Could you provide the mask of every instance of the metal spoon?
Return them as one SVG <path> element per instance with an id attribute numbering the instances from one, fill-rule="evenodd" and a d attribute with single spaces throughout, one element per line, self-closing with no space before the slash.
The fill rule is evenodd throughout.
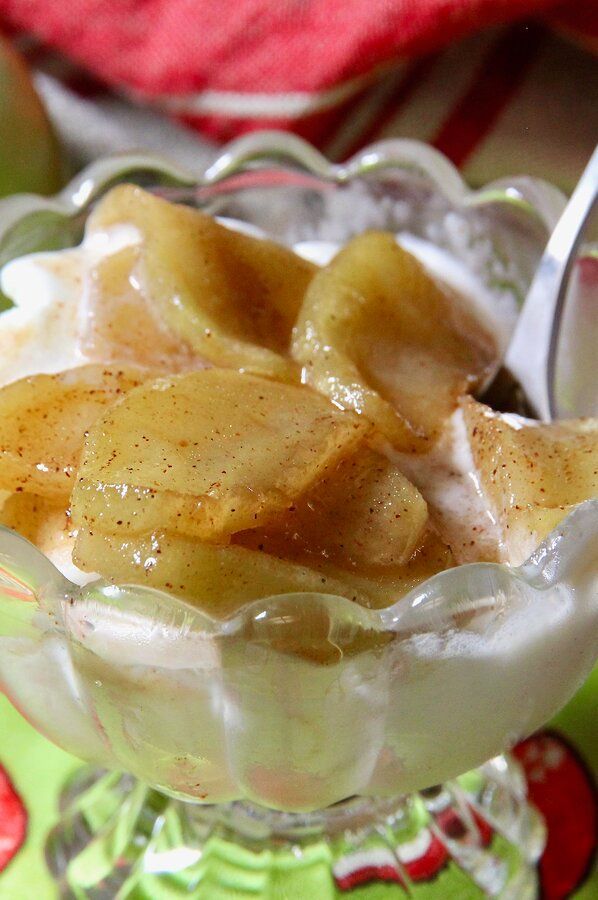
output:
<path id="1" fill-rule="evenodd" d="M 559 344 L 562 337 L 566 306 L 571 303 L 571 276 L 578 251 L 584 238 L 584 232 L 597 201 L 598 189 L 598 146 L 594 152 L 548 242 L 527 295 L 505 357 L 505 365 L 521 385 L 528 401 L 543 421 L 567 417 L 598 415 L 598 279 L 592 289 L 592 301 L 583 322 L 575 321 L 575 330 L 582 329 L 582 339 L 576 345 L 585 347 L 585 354 L 577 354 L 575 340 L 570 340 L 570 355 L 566 385 L 561 383 Z"/>

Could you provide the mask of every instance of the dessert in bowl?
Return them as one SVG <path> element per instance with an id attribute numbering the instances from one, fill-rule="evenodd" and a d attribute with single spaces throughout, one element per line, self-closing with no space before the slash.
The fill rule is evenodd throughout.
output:
<path id="1" fill-rule="evenodd" d="M 47 737 L 90 762 L 129 772 L 169 795 L 209 805 L 242 799 L 290 813 L 320 809 L 352 796 L 385 797 L 429 787 L 482 763 L 541 725 L 570 697 L 594 663 L 598 641 L 596 423 L 588 420 L 546 424 L 490 408 L 482 398 L 496 375 L 520 301 L 563 200 L 548 186 L 524 179 L 470 194 L 448 163 L 428 148 L 400 142 L 371 148 L 345 167 L 331 167 L 301 142 L 258 135 L 227 151 L 200 181 L 148 157 L 103 161 L 53 201 L 19 197 L 4 209 L 4 259 L 51 244 L 76 244 L 83 216 L 91 206 L 81 247 L 16 259 L 3 267 L 2 290 L 16 304 L 0 318 L 0 487 L 2 491 L 0 681 L 11 700 Z M 156 185 L 151 193 L 127 183 L 108 190 L 115 177 Z"/>

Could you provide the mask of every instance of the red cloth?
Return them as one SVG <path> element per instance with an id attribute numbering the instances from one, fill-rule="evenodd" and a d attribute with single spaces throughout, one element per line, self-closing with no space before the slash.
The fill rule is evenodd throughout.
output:
<path id="1" fill-rule="evenodd" d="M 30 31 L 71 56 L 110 83 L 127 86 L 151 95 L 193 92 L 206 89 L 275 92 L 320 90 L 367 72 L 380 63 L 403 54 L 415 55 L 435 49 L 484 25 L 506 21 L 555 6 L 554 0 L 402 0 L 273 0 L 236 0 L 226 3 L 203 0 L 72 0 L 68 3 L 53 3 L 46 0 L 1 0 L 0 9 L 11 23 Z"/>
<path id="2" fill-rule="evenodd" d="M 55 48 L 111 86 L 158 103 L 220 140 L 255 127 L 291 127 L 315 139 L 322 130 L 322 120 L 343 112 L 343 105 L 362 88 L 364 79 L 399 59 L 428 53 L 481 28 L 559 9 L 555 0 L 289 0 L 235 0 L 224 4 L 215 0 L 71 0 L 67 3 L 44 0 L 0 0 L 0 21 L 17 30 L 34 35 L 50 47 Z M 563 6 L 564 26 L 569 33 L 581 31 L 590 43 L 598 34 L 598 14 L 594 0 L 579 0 Z M 308 117 L 318 118 L 313 129 Z"/>

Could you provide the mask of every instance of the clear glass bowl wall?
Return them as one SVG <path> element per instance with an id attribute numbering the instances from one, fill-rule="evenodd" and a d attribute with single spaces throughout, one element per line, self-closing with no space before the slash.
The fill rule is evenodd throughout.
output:
<path id="1" fill-rule="evenodd" d="M 6 529 L 0 529 L 0 686 L 37 729 L 70 752 L 109 768 L 124 769 L 173 796 L 211 804 L 241 798 L 288 811 L 317 809 L 357 794 L 385 796 L 430 786 L 481 764 L 542 724 L 568 699 L 591 668 L 598 649 L 598 500 L 579 506 L 518 570 L 495 564 L 464 565 L 433 577 L 386 610 L 366 610 L 343 598 L 317 594 L 290 594 L 251 602 L 230 620 L 218 621 L 174 597 L 147 588 L 93 583 L 81 589 L 69 582 L 30 544 Z M 96 164 L 54 199 L 13 198 L 0 205 L 0 261 L 30 250 L 76 244 L 89 206 L 116 179 L 150 183 L 170 199 L 194 204 L 213 214 L 242 219 L 285 243 L 316 239 L 342 242 L 370 227 L 420 236 L 460 260 L 512 316 L 523 296 L 564 199 L 551 187 L 527 178 L 491 185 L 476 193 L 468 191 L 448 162 L 425 147 L 402 141 L 369 149 L 345 167 L 330 166 L 307 145 L 274 136 L 244 139 L 226 151 L 201 178 L 151 157 L 117 157 Z"/>

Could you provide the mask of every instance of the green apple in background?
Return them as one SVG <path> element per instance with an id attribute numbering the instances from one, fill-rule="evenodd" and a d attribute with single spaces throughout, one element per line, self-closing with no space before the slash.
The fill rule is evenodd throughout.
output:
<path id="1" fill-rule="evenodd" d="M 15 192 L 53 193 L 60 188 L 62 181 L 62 167 L 58 145 L 41 102 L 35 91 L 26 65 L 5 39 L 0 36 L 0 197 Z"/>

